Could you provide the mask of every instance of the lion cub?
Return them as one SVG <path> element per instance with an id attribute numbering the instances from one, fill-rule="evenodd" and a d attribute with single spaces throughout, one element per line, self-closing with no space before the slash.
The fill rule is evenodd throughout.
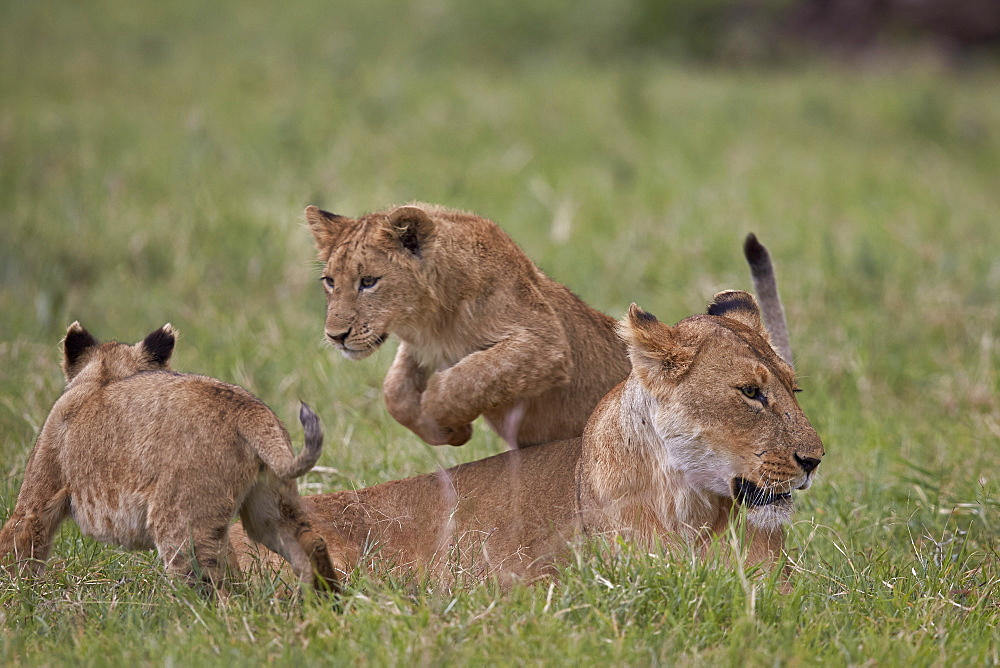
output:
<path id="1" fill-rule="evenodd" d="M 472 437 L 472 422 L 481 415 L 512 449 L 580 436 L 593 408 L 612 387 L 628 376 L 630 367 L 624 344 L 616 336 L 615 320 L 589 307 L 565 287 L 545 275 L 497 224 L 480 216 L 435 205 L 418 203 L 364 215 L 357 220 L 308 207 L 305 212 L 323 267 L 322 281 L 327 299 L 325 338 L 348 359 L 359 360 L 372 353 L 394 334 L 401 342 L 382 386 L 388 411 L 396 420 L 432 445 L 462 445 Z"/>
<path id="2" fill-rule="evenodd" d="M 239 571 L 228 550 L 230 522 L 238 510 L 247 533 L 285 558 L 303 583 L 336 589 L 339 582 L 322 537 L 313 530 L 301 507 L 294 479 L 312 469 L 322 450 L 322 431 L 317 416 L 303 403 L 299 416 L 305 430 L 305 449 L 294 458 L 287 430 L 267 406 L 244 389 L 204 376 L 172 372 L 167 365 L 175 343 L 175 331 L 168 323 L 133 346 L 116 342 L 99 343 L 77 322 L 72 323 L 63 342 L 66 389 L 54 405 L 31 453 L 13 513 L 0 532 L 0 559 L 10 572 L 40 573 L 51 550 L 53 537 L 62 520 L 71 515 L 86 536 L 134 550 L 156 548 L 168 572 L 225 590 L 228 567 Z"/>

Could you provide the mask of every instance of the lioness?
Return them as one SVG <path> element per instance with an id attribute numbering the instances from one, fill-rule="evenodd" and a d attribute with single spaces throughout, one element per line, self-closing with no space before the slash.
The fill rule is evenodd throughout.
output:
<path id="1" fill-rule="evenodd" d="M 792 511 L 792 490 L 809 488 L 825 449 L 797 402 L 794 370 L 772 349 L 755 299 L 744 291 L 719 292 L 704 315 L 695 315 L 670 328 L 633 304 L 620 327 L 633 366 L 629 376 L 604 397 L 592 414 L 582 437 L 512 451 L 435 473 L 369 487 L 302 498 L 317 531 L 343 550 L 342 561 L 352 565 L 367 555 L 381 563 L 421 570 L 446 579 L 456 572 L 530 579 L 547 572 L 572 539 L 584 534 L 613 533 L 644 543 L 703 545 L 729 528 L 736 506 L 746 507 L 746 549 L 749 562 L 772 564 L 783 549 L 783 526 Z M 240 561 L 249 564 L 258 552 L 237 526 L 232 533 Z"/>
<path id="2" fill-rule="evenodd" d="M 327 300 L 325 337 L 349 359 L 360 360 L 373 352 L 393 333 L 402 340 L 382 386 L 390 415 L 430 444 L 462 445 L 472 436 L 472 421 L 482 414 L 494 430 L 513 448 L 580 436 L 589 414 L 603 395 L 628 375 L 629 365 L 624 346 L 615 334 L 615 320 L 595 310 L 540 271 L 495 223 L 472 214 L 423 203 L 365 215 L 356 220 L 308 207 L 305 211 L 323 266 L 322 280 Z"/>
<path id="3" fill-rule="evenodd" d="M 335 589 L 339 581 L 323 540 L 302 511 L 294 479 L 311 469 L 321 453 L 322 433 L 317 416 L 303 403 L 299 414 L 305 431 L 305 449 L 294 458 L 286 429 L 268 407 L 244 389 L 204 376 L 171 372 L 168 363 L 175 344 L 175 332 L 169 323 L 134 345 L 97 341 L 76 321 L 65 335 L 63 367 L 67 385 L 45 422 L 29 459 L 13 513 L 0 532 L 0 560 L 12 572 L 40 573 L 49 554 L 57 527 L 70 515 L 86 535 L 133 550 L 156 548 L 169 573 L 225 588 L 227 566 L 237 566 L 228 554 L 230 522 L 238 510 L 249 535 L 283 556 L 303 583 L 313 583 Z"/>

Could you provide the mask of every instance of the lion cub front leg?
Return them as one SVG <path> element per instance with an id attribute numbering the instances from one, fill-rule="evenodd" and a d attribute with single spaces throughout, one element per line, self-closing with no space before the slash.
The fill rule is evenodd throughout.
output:
<path id="1" fill-rule="evenodd" d="M 472 424 L 467 424 L 450 427 L 441 426 L 434 419 L 424 412 L 421 406 L 422 397 L 427 385 L 427 372 L 421 368 L 411 354 L 408 344 L 401 342 L 394 361 L 387 374 L 383 384 L 386 406 L 393 418 L 432 445 L 462 445 L 470 439 L 472 434 Z"/>
<path id="2" fill-rule="evenodd" d="M 343 550 L 337 550 L 337 560 L 332 560 L 325 539 L 313 529 L 308 517 L 302 508 L 294 484 L 288 481 L 275 481 L 259 484 L 248 496 L 240 510 L 244 531 L 251 540 L 262 544 L 285 559 L 303 585 L 311 585 L 317 589 L 340 593 L 341 581 L 348 570 L 346 562 L 340 558 Z"/>
<path id="3" fill-rule="evenodd" d="M 571 365 L 568 344 L 563 336 L 557 336 L 555 332 L 544 334 L 521 328 L 489 347 L 469 354 L 452 367 L 432 375 L 421 397 L 421 413 L 443 428 L 458 428 L 469 423 L 485 412 L 505 406 L 516 410 L 511 416 L 510 424 L 500 428 L 505 439 L 517 443 L 517 430 L 523 417 L 523 408 L 516 405 L 553 387 L 569 383 Z"/>
<path id="4" fill-rule="evenodd" d="M 44 447 L 40 438 L 40 443 L 29 459 L 21 489 L 11 516 L 0 531 L 0 562 L 11 575 L 20 574 L 38 575 L 44 570 L 45 562 L 51 552 L 53 539 L 59 526 L 69 515 L 69 490 L 64 484 L 53 452 Z"/>

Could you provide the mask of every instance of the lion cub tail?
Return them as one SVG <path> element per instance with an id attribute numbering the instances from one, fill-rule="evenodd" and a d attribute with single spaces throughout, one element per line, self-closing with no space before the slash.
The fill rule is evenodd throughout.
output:
<path id="1" fill-rule="evenodd" d="M 794 367 L 785 313 L 778 292 L 774 269 L 768 250 L 758 240 L 752 232 L 745 239 L 744 254 L 750 266 L 753 283 L 761 309 L 765 324 L 775 350 L 786 363 Z"/>
<path id="2" fill-rule="evenodd" d="M 300 477 L 312 469 L 320 457 L 323 441 L 323 433 L 318 416 L 313 412 L 307 404 L 301 402 L 299 418 L 304 428 L 305 439 L 305 448 L 295 457 L 291 457 L 286 445 L 280 448 L 274 448 L 258 445 L 257 450 L 260 457 L 275 475 L 281 479 L 288 480 Z M 287 444 L 287 435 L 284 442 Z"/>

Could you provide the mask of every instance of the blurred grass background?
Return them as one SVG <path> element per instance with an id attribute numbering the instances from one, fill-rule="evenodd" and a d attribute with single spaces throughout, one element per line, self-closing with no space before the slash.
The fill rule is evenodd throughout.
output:
<path id="1" fill-rule="evenodd" d="M 48 574 L 41 582 L 0 584 L 0 661 L 6 664 L 343 660 L 360 663 L 781 662 L 996 663 L 1000 524 L 1000 299 L 1000 76 L 994 55 L 933 37 L 890 50 L 874 39 L 846 65 L 803 45 L 789 4 L 513 1 L 501 4 L 364 2 L 250 6 L 239 3 L 0 2 L 0 515 L 9 514 L 34 437 L 62 387 L 58 341 L 76 318 L 99 337 L 133 342 L 168 320 L 181 331 L 173 366 L 245 385 L 273 407 L 302 442 L 293 417 L 298 398 L 311 402 L 324 421 L 328 441 L 321 463 L 340 472 L 306 476 L 304 493 L 371 484 L 493 454 L 503 446 L 482 424 L 464 449 L 432 449 L 390 419 L 378 392 L 394 346 L 359 364 L 343 360 L 321 345 L 324 304 L 302 209 L 312 203 L 349 216 L 416 199 L 469 209 L 498 221 L 542 268 L 597 308 L 619 317 L 633 300 L 671 323 L 704 308 L 714 291 L 751 285 L 739 248 L 750 230 L 772 249 L 788 313 L 805 409 L 828 447 L 818 484 L 800 497 L 789 552 L 801 567 L 792 597 L 726 571 L 625 553 L 617 563 L 583 559 L 568 568 L 559 584 L 499 594 L 488 586 L 457 592 L 364 580 L 348 597 L 347 612 L 339 617 L 320 601 L 286 605 L 250 595 L 225 611 L 171 587 L 151 555 L 129 555 L 93 543 L 65 524 Z"/>

